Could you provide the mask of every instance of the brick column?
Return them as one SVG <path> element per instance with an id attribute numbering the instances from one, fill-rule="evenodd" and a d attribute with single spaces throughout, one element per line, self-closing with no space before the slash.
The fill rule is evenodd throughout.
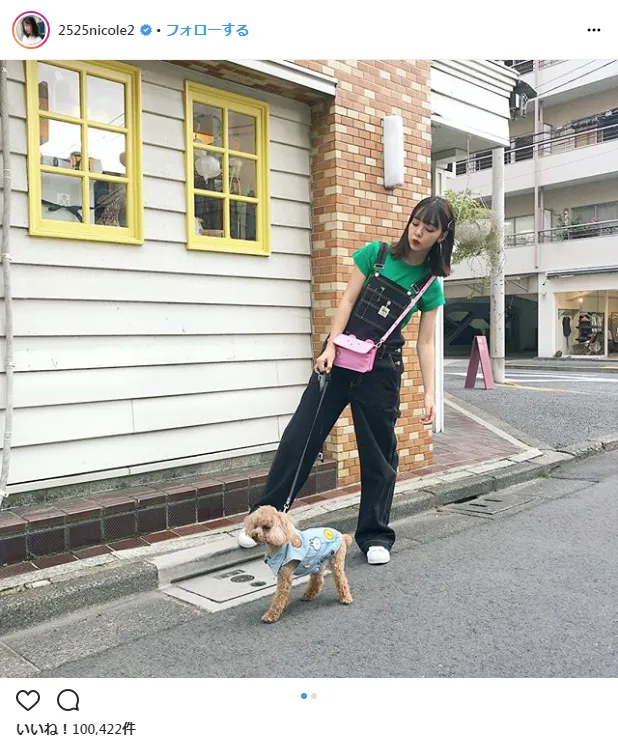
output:
<path id="1" fill-rule="evenodd" d="M 312 242 L 314 351 L 316 355 L 327 333 L 353 264 L 352 253 L 371 240 L 395 240 L 399 238 L 414 204 L 431 193 L 431 138 L 429 73 L 431 63 L 422 60 L 368 61 L 347 60 L 343 61 L 298 61 L 309 68 L 335 77 L 338 82 L 336 99 L 315 104 L 312 111 L 312 207 L 313 229 Z M 423 401 L 420 371 L 415 350 L 418 322 L 416 318 L 406 329 L 405 371 L 401 399 L 402 416 L 397 427 L 401 472 L 412 471 L 432 464 L 432 435 L 420 425 Z M 385 190 L 383 181 L 382 116 L 399 113 L 404 119 L 405 143 L 405 185 L 392 191 Z M 348 406 L 326 443 L 326 454 L 337 461 L 339 486 L 360 482 L 360 469 L 351 413 Z"/>

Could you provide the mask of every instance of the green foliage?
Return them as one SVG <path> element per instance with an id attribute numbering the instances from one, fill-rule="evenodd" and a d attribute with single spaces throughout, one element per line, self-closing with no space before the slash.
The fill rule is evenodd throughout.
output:
<path id="1" fill-rule="evenodd" d="M 455 246 L 453 254 L 453 263 L 458 264 L 476 258 L 487 257 L 490 263 L 498 259 L 501 228 L 492 210 L 487 207 L 480 198 L 475 198 L 469 189 L 456 193 L 451 190 L 446 192 L 445 197 L 452 205 L 455 217 Z M 491 221 L 491 229 L 488 234 L 482 238 L 475 238 L 471 240 L 458 238 L 458 223 L 461 231 L 462 223 L 467 223 L 480 225 L 480 221 Z"/>
<path id="2" fill-rule="evenodd" d="M 581 217 L 577 216 L 570 220 L 564 218 L 564 216 L 560 215 L 557 220 L 557 224 L 558 230 L 555 231 L 555 238 L 559 241 L 573 239 L 571 238 L 576 237 L 586 231 L 586 228 L 579 228 L 575 226 L 581 225 L 583 221 Z"/>
<path id="3" fill-rule="evenodd" d="M 491 215 L 491 211 L 478 199 L 472 196 L 471 191 L 467 189 L 457 193 L 452 190 L 446 192 L 445 197 L 450 203 L 454 211 L 456 222 L 465 221 L 473 221 L 481 219 L 488 219 Z"/>

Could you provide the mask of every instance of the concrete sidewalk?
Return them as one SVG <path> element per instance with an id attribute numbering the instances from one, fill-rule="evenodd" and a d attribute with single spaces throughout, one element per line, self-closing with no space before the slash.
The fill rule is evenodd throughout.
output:
<path id="1" fill-rule="evenodd" d="M 223 469 L 220 473 L 158 483 L 91 495 L 76 495 L 74 499 L 29 506 L 22 510 L 12 507 L 0 511 L 0 556 L 13 553 L 13 558 L 3 566 L 0 558 L 0 580 L 28 573 L 30 582 L 36 581 L 43 570 L 106 554 L 116 555 L 125 551 L 160 544 L 164 547 L 171 541 L 221 530 L 230 531 L 238 529 L 249 508 L 262 493 L 268 472 L 259 468 L 242 471 Z M 520 455 L 526 446 L 517 435 L 513 437 L 465 413 L 454 405 L 447 407 L 445 414 L 446 430 L 434 436 L 434 459 L 432 465 L 408 473 L 400 472 L 397 480 L 408 482 L 422 476 L 439 475 Z M 318 504 L 358 493 L 358 485 L 337 488 L 336 463 L 327 458 L 316 464 L 294 504 L 295 509 Z"/>
<path id="2" fill-rule="evenodd" d="M 479 499 L 431 510 L 393 523 L 397 536 L 391 564 L 369 568 L 358 550 L 352 549 L 345 565 L 354 600 L 352 606 L 340 606 L 332 580 L 327 576 L 323 593 L 311 604 L 300 602 L 302 587 L 294 589 L 291 604 L 279 623 L 272 626 L 259 621 L 271 600 L 243 583 L 217 593 L 222 602 L 208 608 L 202 601 L 209 590 L 196 579 L 181 601 L 171 588 L 133 596 L 14 633 L 0 634 L 0 666 L 5 677 L 54 679 L 119 678 L 300 678 L 317 681 L 324 678 L 596 678 L 614 676 L 618 665 L 615 600 L 618 589 L 616 534 L 618 527 L 614 498 L 618 464 L 617 453 L 607 453 L 555 469 L 550 478 L 540 478 Z M 240 574 L 257 575 L 258 561 L 233 568 Z M 588 738 L 589 722 L 577 742 L 605 742 L 607 738 Z M 260 686 L 266 707 L 273 703 L 269 686 Z M 470 700 L 462 701 L 470 719 Z M 295 699 L 303 689 L 293 689 Z"/>
<path id="3" fill-rule="evenodd" d="M 119 551 L 113 551 L 20 575 L 0 578 L 0 627 L 6 633 L 58 618 L 76 610 L 162 587 L 186 577 L 263 556 L 263 548 L 257 547 L 244 552 L 237 548 L 235 536 L 240 526 L 240 522 L 225 524 L 198 535 L 180 537 Z M 452 423 L 458 421 L 459 431 L 451 427 L 451 448 L 447 447 L 447 435 L 436 437 L 436 466 L 427 470 L 439 469 L 440 457 L 443 465 L 450 460 L 450 468 L 408 477 L 401 473 L 396 489 L 392 517 L 394 521 L 434 508 L 483 495 L 550 474 L 559 464 L 607 450 L 618 450 L 618 436 L 579 445 L 562 451 L 540 450 L 465 411 L 451 402 L 449 406 Z M 299 528 L 326 525 L 350 532 L 355 529 L 360 493 L 356 487 L 298 501 L 293 513 Z M 479 437 L 495 443 L 491 457 L 484 456 Z M 457 463 L 465 449 L 469 453 L 468 463 Z"/>

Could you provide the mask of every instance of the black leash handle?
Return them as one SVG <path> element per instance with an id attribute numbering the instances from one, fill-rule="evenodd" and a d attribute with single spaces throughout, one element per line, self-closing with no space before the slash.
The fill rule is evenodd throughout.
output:
<path id="1" fill-rule="evenodd" d="M 292 485 L 282 511 L 285 513 L 289 511 L 297 483 L 300 472 L 309 443 L 315 427 L 330 380 L 330 374 L 324 373 L 318 375 L 318 380 L 321 394 L 316 411 L 313 422 L 302 453 L 300 457 L 298 465 Z M 318 457 L 322 456 L 322 461 L 324 456 L 321 452 Z"/>

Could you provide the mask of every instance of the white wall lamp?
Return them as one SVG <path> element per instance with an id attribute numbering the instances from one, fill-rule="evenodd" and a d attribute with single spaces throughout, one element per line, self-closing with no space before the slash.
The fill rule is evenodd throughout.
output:
<path id="1" fill-rule="evenodd" d="M 405 160 L 403 122 L 403 117 L 400 115 L 388 115 L 383 118 L 383 147 L 384 169 L 384 185 L 386 189 L 392 189 L 404 185 L 404 164 Z"/>

